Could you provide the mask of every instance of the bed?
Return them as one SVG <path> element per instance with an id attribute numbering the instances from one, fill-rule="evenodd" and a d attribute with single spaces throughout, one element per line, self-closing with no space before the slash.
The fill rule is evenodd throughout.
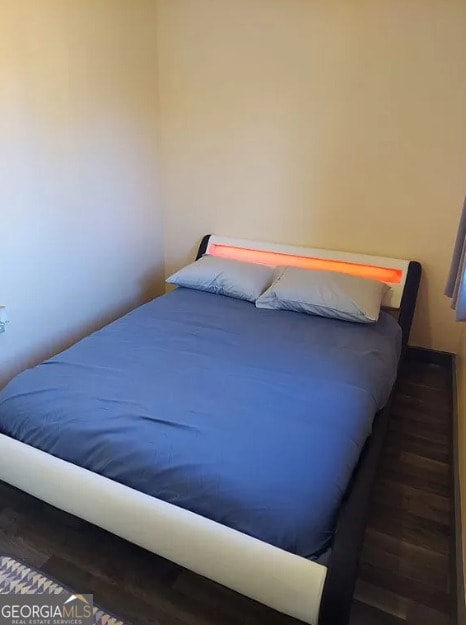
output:
<path id="1" fill-rule="evenodd" d="M 278 610 L 312 624 L 344 624 L 348 619 L 367 502 L 389 415 L 389 399 L 412 320 L 420 273 L 418 263 L 206 236 L 197 252 L 268 262 L 272 253 L 275 263 L 333 263 L 347 271 L 381 272 L 394 281 L 384 304 L 400 313 L 398 321 L 387 311 L 371 326 L 283 311 L 258 309 L 248 301 L 180 288 L 141 307 L 46 362 L 17 376 L 0 394 L 0 478 L 10 484 Z"/>

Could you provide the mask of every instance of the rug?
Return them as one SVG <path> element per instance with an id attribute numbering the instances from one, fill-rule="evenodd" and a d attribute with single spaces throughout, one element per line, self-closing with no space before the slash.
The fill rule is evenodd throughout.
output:
<path id="1" fill-rule="evenodd" d="M 74 591 L 39 571 L 12 557 L 2 555 L 0 558 L 0 594 L 4 595 L 8 594 L 12 595 L 33 594 L 41 595 L 46 594 L 51 595 L 65 592 L 73 594 Z M 93 607 L 95 625 L 129 625 L 98 607 L 97 605 Z M 83 595 L 73 595 L 80 598 Z"/>

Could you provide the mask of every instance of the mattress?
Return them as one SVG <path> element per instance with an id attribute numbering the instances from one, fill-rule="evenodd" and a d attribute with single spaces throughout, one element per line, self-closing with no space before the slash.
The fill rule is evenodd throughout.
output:
<path id="1" fill-rule="evenodd" d="M 249 302 L 186 289 L 179 289 L 139 308 L 49 360 L 19 375 L 0 393 L 0 432 L 41 450 L 157 498 L 186 509 L 305 558 L 318 558 L 329 546 L 338 509 L 378 409 L 385 405 L 395 379 L 401 344 L 401 330 L 393 318 L 383 312 L 377 324 L 363 325 L 288 312 L 259 309 Z"/>

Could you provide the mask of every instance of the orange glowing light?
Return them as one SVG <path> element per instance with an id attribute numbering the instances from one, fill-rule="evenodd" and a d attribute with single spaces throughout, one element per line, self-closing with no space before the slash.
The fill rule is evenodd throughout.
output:
<path id="1" fill-rule="evenodd" d="M 376 280 L 392 284 L 398 284 L 402 283 L 403 271 L 399 269 L 354 263 L 350 262 L 308 257 L 269 251 L 264 251 L 212 243 L 209 248 L 208 253 L 214 256 L 258 264 L 274 266 L 288 266 L 316 270 L 333 271 Z"/>

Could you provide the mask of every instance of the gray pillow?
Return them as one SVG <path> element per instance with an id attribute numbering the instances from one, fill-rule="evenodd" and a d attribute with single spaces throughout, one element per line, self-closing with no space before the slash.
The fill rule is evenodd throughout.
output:
<path id="1" fill-rule="evenodd" d="M 280 309 L 363 323 L 375 323 L 378 319 L 382 300 L 389 288 L 385 283 L 370 279 L 358 277 L 342 273 L 288 267 L 277 271 L 276 277 L 272 285 L 255 303 L 258 308 Z"/>
<path id="2" fill-rule="evenodd" d="M 272 267 L 206 255 L 200 259 L 176 272 L 167 279 L 168 283 L 183 287 L 200 290 L 254 302 L 272 283 L 274 276 L 274 268 Z"/>

